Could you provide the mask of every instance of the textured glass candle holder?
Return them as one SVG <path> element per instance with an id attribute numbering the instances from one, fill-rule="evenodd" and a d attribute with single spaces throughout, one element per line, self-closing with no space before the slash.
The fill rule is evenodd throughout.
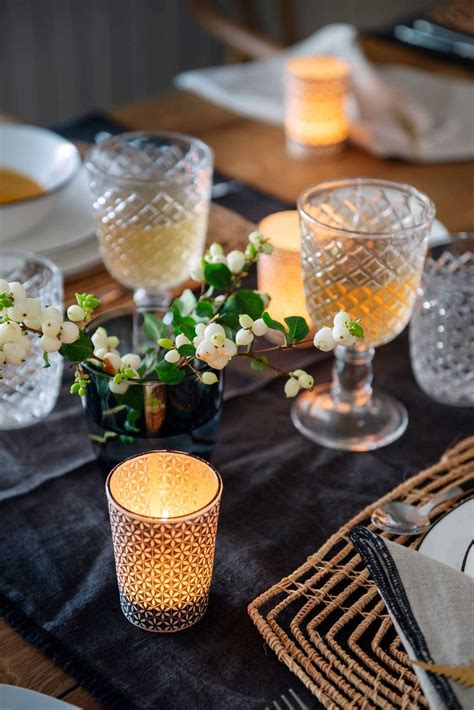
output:
<path id="1" fill-rule="evenodd" d="M 327 56 L 297 57 L 287 61 L 284 80 L 285 126 L 287 149 L 290 155 L 297 158 L 303 158 L 321 154 L 338 152 L 343 146 L 348 136 L 349 126 L 345 107 L 348 90 L 350 71 L 349 65 L 338 58 Z"/>
<path id="2" fill-rule="evenodd" d="M 188 280 L 190 271 L 200 262 L 205 246 L 212 180 L 213 154 L 210 148 L 198 139 L 175 133 L 139 133 L 122 134 L 102 141 L 89 152 L 86 162 L 101 254 L 107 269 L 118 282 L 134 290 L 134 300 L 139 305 L 167 307 L 170 303 L 172 290 Z"/>
<path id="3" fill-rule="evenodd" d="M 432 201 L 412 186 L 394 182 L 369 178 L 355 178 L 330 181 L 302 192 L 298 200 L 302 234 L 302 262 L 307 305 L 313 321 L 319 325 L 332 325 L 334 315 L 341 310 L 347 311 L 353 318 L 361 318 L 365 336 L 353 349 L 337 345 L 332 383 L 320 386 L 298 397 L 292 411 L 293 423 L 303 434 L 314 441 L 336 449 L 363 451 L 379 448 L 399 438 L 407 427 L 408 415 L 402 403 L 387 394 L 372 390 L 372 362 L 375 347 L 390 342 L 405 328 L 411 316 L 421 278 L 428 242 L 428 237 L 435 211 Z"/>
<path id="4" fill-rule="evenodd" d="M 268 310 L 273 319 L 283 322 L 285 317 L 299 315 L 304 317 L 310 325 L 311 320 L 306 307 L 301 264 L 301 241 L 298 212 L 294 210 L 275 213 L 266 217 L 259 223 L 258 228 L 271 243 L 273 247 L 272 255 L 261 255 L 257 266 L 259 291 L 266 293 L 271 297 Z M 274 342 L 282 342 L 280 331 L 270 331 L 266 337 Z"/>
<path id="5" fill-rule="evenodd" d="M 413 371 L 417 382 L 424 392 L 434 399 L 445 404 L 464 407 L 474 406 L 474 234 L 463 233 L 451 235 L 451 244 L 434 248 L 428 257 L 422 279 L 421 287 L 410 324 L 410 352 Z"/>
<path id="6" fill-rule="evenodd" d="M 23 364 L 19 366 L 4 365 L 3 370 L 3 378 L 0 382 L 0 429 L 16 429 L 31 425 L 45 418 L 55 406 L 60 390 L 63 368 L 63 360 L 58 353 L 50 354 L 50 368 L 43 368 L 43 353 L 38 344 L 38 338 L 31 338 L 32 348 Z M 54 263 L 45 258 L 33 253 L 2 249 L 0 253 L 0 277 L 10 282 L 19 281 L 24 285 L 28 296 L 38 299 L 43 306 L 50 305 L 62 311 L 63 305 L 63 282 L 61 273 Z"/>
<path id="7" fill-rule="evenodd" d="M 174 632 L 187 628 L 200 620 L 206 611 L 212 575 L 215 543 L 222 486 L 220 475 L 205 461 L 184 453 L 169 451 L 155 451 L 125 460 L 109 473 L 106 485 L 121 606 L 125 617 L 134 625 L 151 632 Z"/>

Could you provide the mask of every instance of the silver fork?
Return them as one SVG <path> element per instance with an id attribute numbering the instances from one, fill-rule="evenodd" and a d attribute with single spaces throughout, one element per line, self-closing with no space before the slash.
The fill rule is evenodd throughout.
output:
<path id="1" fill-rule="evenodd" d="M 310 710 L 308 707 L 301 699 L 294 690 L 290 688 L 288 692 L 295 704 L 283 693 L 278 700 L 274 700 L 271 705 L 266 707 L 265 710 Z M 282 701 L 283 705 L 278 701 Z"/>

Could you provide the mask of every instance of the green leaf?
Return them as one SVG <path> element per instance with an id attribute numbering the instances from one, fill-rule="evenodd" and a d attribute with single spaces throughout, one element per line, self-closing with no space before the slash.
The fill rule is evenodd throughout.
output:
<path id="1" fill-rule="evenodd" d="M 142 378 L 148 373 L 156 367 L 158 355 L 156 350 L 153 348 L 148 348 L 141 366 L 138 370 L 139 377 Z"/>
<path id="2" fill-rule="evenodd" d="M 181 369 L 177 368 L 175 364 L 169 363 L 165 361 L 160 362 L 155 371 L 157 376 L 160 381 L 166 384 L 171 385 L 179 384 L 183 380 L 185 376 L 185 372 Z"/>
<path id="3" fill-rule="evenodd" d="M 119 438 L 120 442 L 127 444 L 133 444 L 136 440 L 136 438 L 132 436 L 129 436 L 121 434 L 118 438 Z"/>
<path id="4" fill-rule="evenodd" d="M 124 427 L 127 431 L 138 433 L 140 433 L 140 429 L 136 425 L 136 423 L 141 416 L 141 411 L 130 408 L 128 412 L 125 420 Z"/>
<path id="5" fill-rule="evenodd" d="M 1 294 L 0 292 L 0 310 L 4 308 L 6 308 L 10 307 L 14 305 L 14 298 L 10 294 L 6 292 L 2 292 Z"/>
<path id="6" fill-rule="evenodd" d="M 185 289 L 179 298 L 175 299 L 173 304 L 179 311 L 182 316 L 186 316 L 190 315 L 196 306 L 197 302 L 196 298 L 193 292 L 189 289 Z"/>
<path id="7" fill-rule="evenodd" d="M 267 366 L 268 362 L 269 362 L 268 357 L 264 356 L 262 356 L 257 358 L 250 361 L 250 366 L 252 370 L 256 372 L 260 372 L 264 370 Z"/>
<path id="8" fill-rule="evenodd" d="M 178 349 L 179 354 L 184 357 L 192 357 L 194 356 L 196 352 L 196 348 L 191 344 L 185 344 L 181 346 Z"/>
<path id="9" fill-rule="evenodd" d="M 195 336 L 195 328 L 196 324 L 195 320 L 191 317 L 187 316 L 182 316 L 177 306 L 173 306 L 172 311 L 174 331 L 175 335 L 181 333 L 185 334 L 191 341 Z"/>
<path id="10" fill-rule="evenodd" d="M 239 328 L 239 316 L 244 313 L 249 315 L 254 320 L 261 318 L 264 307 L 263 301 L 259 295 L 253 291 L 243 289 L 230 296 L 225 303 L 219 317 L 219 323 L 226 325 L 234 329 Z"/>
<path id="11" fill-rule="evenodd" d="M 346 324 L 349 330 L 352 335 L 359 338 L 363 338 L 364 336 L 364 330 L 360 324 L 361 320 L 362 319 L 357 319 L 352 321 L 348 321 L 347 324 Z"/>
<path id="12" fill-rule="evenodd" d="M 221 263 L 206 263 L 204 269 L 204 274 L 206 282 L 210 285 L 222 290 L 226 290 L 230 287 L 232 279 L 232 273 L 226 265 Z"/>
<path id="13" fill-rule="evenodd" d="M 297 316 L 291 316 L 284 319 L 288 327 L 288 333 L 287 340 L 291 338 L 291 342 L 298 342 L 307 336 L 309 332 L 309 328 L 304 318 Z"/>
<path id="14" fill-rule="evenodd" d="M 90 336 L 83 331 L 80 331 L 79 338 L 74 343 L 68 344 L 62 344 L 59 353 L 66 359 L 73 362 L 83 362 L 93 355 L 94 346 L 90 337 Z"/>
<path id="15" fill-rule="evenodd" d="M 148 312 L 144 314 L 144 320 L 143 329 L 146 337 L 155 342 L 162 338 L 166 337 L 168 334 L 168 329 L 163 320 L 156 315 L 156 314 Z"/>
<path id="16" fill-rule="evenodd" d="M 214 310 L 213 305 L 211 301 L 207 299 L 200 299 L 197 304 L 195 310 L 196 315 L 202 318 L 212 318 L 214 314 Z"/>
<path id="17" fill-rule="evenodd" d="M 269 328 L 278 330 L 285 334 L 286 334 L 286 329 L 284 325 L 280 322 L 273 319 L 271 317 L 268 312 L 265 311 L 262 316 L 263 319 L 266 324 Z"/>
<path id="18" fill-rule="evenodd" d="M 51 365 L 49 361 L 49 357 L 47 352 L 43 352 L 43 357 L 42 355 L 43 361 L 43 367 L 45 368 L 49 368 Z"/>
<path id="19" fill-rule="evenodd" d="M 131 384 L 124 394 L 120 394 L 114 395 L 116 400 L 120 404 L 124 404 L 133 409 L 139 411 L 144 411 L 144 387 L 140 384 Z"/>

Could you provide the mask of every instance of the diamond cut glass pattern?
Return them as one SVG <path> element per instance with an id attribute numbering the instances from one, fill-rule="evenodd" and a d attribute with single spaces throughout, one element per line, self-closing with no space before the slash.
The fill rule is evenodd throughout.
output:
<path id="1" fill-rule="evenodd" d="M 387 394 L 372 390 L 372 362 L 375 347 L 391 341 L 405 327 L 411 316 L 419 285 L 426 252 L 429 232 L 435 211 L 433 203 L 426 195 L 406 184 L 368 178 L 338 179 L 309 189 L 298 198 L 302 240 L 302 262 L 304 286 L 308 310 L 315 326 L 332 325 L 334 316 L 339 311 L 348 311 L 352 318 L 361 318 L 365 336 L 353 347 L 336 346 L 332 383 L 319 385 L 314 391 L 299 396 L 292 409 L 292 422 L 305 436 L 323 445 L 342 450 L 365 451 L 376 449 L 394 441 L 402 435 L 407 425 L 408 415 L 402 404 Z"/>
<path id="2" fill-rule="evenodd" d="M 410 326 L 410 353 L 414 375 L 420 387 L 431 397 L 443 403 L 458 406 L 474 406 L 474 234 L 465 233 L 451 236 L 451 244 L 433 249 L 426 265 L 419 294 Z"/>
<path id="3" fill-rule="evenodd" d="M 136 290 L 136 301 L 161 303 L 169 291 L 183 283 L 202 256 L 205 244 L 212 177 L 212 151 L 199 140 L 176 134 L 130 133 L 107 139 L 91 150 L 87 165 L 101 255 L 108 270 L 121 283 Z"/>
<path id="4" fill-rule="evenodd" d="M 334 314 L 339 310 L 346 310 L 362 318 L 365 333 L 364 346 L 377 346 L 388 342 L 401 332 L 410 318 L 419 284 L 427 246 L 428 232 L 416 198 L 387 187 L 383 188 L 375 186 L 361 192 L 355 185 L 337 191 L 323 191 L 306 208 L 308 219 L 302 218 L 302 258 L 307 305 L 314 323 L 331 325 Z"/>
<path id="5" fill-rule="evenodd" d="M 43 368 L 43 352 L 39 346 L 37 337 L 31 338 L 32 347 L 24 363 L 19 366 L 3 366 L 3 378 L 0 383 L 0 429 L 13 429 L 28 426 L 46 417 L 55 405 L 59 394 L 63 369 L 63 359 L 56 353 L 49 354 L 50 368 Z M 63 285 L 61 273 L 57 267 L 46 258 L 31 253 L 12 250 L 1 250 L 0 255 L 0 277 L 10 282 L 19 280 L 25 287 L 27 296 L 37 298 L 43 306 L 51 305 L 62 311 L 63 305 Z"/>
<path id="6" fill-rule="evenodd" d="M 124 614 L 130 622 L 148 631 L 169 632 L 181 630 L 197 622 L 206 611 L 212 575 L 214 551 L 222 484 L 220 478 L 211 466 L 202 460 L 184 453 L 159 451 L 128 459 L 114 469 L 107 482 L 107 493 L 121 605 Z"/>

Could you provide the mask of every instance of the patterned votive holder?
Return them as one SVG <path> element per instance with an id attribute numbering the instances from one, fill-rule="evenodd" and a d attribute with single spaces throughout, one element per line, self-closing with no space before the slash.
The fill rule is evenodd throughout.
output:
<path id="1" fill-rule="evenodd" d="M 170 451 L 154 451 L 125 460 L 112 470 L 107 479 L 106 486 L 121 606 L 125 617 L 133 624 L 145 630 L 156 632 L 174 632 L 187 628 L 200 620 L 206 611 L 212 575 L 215 543 L 222 486 L 220 475 L 205 461 L 185 453 Z"/>
<path id="2" fill-rule="evenodd" d="M 285 126 L 287 149 L 291 156 L 299 158 L 309 157 L 315 154 L 339 152 L 348 137 L 349 127 L 345 105 L 348 88 L 350 72 L 349 64 L 340 59 L 328 56 L 295 57 L 287 62 L 284 81 L 285 109 Z"/>
<path id="3" fill-rule="evenodd" d="M 273 319 L 283 322 L 285 317 L 296 315 L 303 316 L 311 327 L 311 320 L 307 311 L 303 282 L 300 251 L 301 241 L 298 211 L 289 210 L 270 214 L 259 223 L 258 228 L 274 247 L 271 256 L 261 255 L 258 262 L 258 290 L 267 293 L 270 297 L 268 311 Z M 276 331 L 269 331 L 267 338 L 274 342 L 281 342 L 281 335 Z"/>

